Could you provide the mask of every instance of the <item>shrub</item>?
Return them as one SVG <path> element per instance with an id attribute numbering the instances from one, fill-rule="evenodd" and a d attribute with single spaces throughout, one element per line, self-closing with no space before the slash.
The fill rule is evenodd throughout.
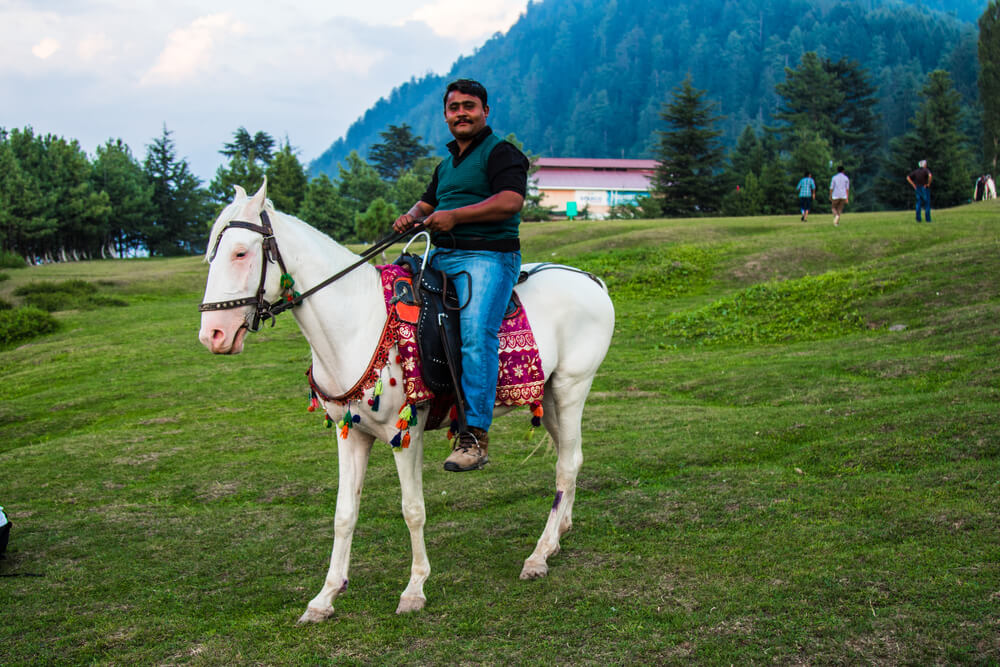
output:
<path id="1" fill-rule="evenodd" d="M 23 268 L 27 266 L 26 262 L 20 255 L 7 251 L 0 251 L 0 268 Z"/>
<path id="2" fill-rule="evenodd" d="M 59 282 L 42 281 L 29 283 L 17 288 L 14 293 L 19 296 L 25 296 L 33 294 L 42 293 L 61 292 L 82 295 L 90 294 L 96 291 L 96 287 L 84 280 L 76 279 Z"/>
<path id="3" fill-rule="evenodd" d="M 17 288 L 14 293 L 22 297 L 25 304 L 50 312 L 75 309 L 88 310 L 105 306 L 127 306 L 127 302 L 121 299 L 97 293 L 97 287 L 93 284 L 83 280 L 69 280 L 60 282 L 33 282 Z"/>
<path id="4" fill-rule="evenodd" d="M 0 282 L 5 281 L 9 279 L 9 275 L 5 273 L 0 273 Z"/>
<path id="5" fill-rule="evenodd" d="M 31 338 L 53 332 L 58 329 L 58 322 L 48 313 L 40 309 L 28 306 L 19 308 L 0 311 L 0 346 L 6 346 L 16 343 L 22 342 Z"/>
<path id="6" fill-rule="evenodd" d="M 4 299 L 0 298 L 0 311 L 8 310 L 13 309 L 13 304 L 8 301 Z"/>

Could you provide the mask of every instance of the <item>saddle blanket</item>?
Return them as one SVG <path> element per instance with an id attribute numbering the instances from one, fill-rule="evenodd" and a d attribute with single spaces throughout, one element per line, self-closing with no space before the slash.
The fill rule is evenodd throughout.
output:
<path id="1" fill-rule="evenodd" d="M 499 366 L 496 405 L 515 406 L 542 401 L 545 379 L 537 346 L 523 307 L 519 303 L 517 309 L 503 320 L 499 334 Z M 396 265 L 383 265 L 376 267 L 380 272 L 382 285 L 390 327 L 395 335 L 400 356 L 400 362 L 404 370 L 404 388 L 409 403 L 418 404 L 435 398 L 434 394 L 425 384 L 422 378 L 419 352 L 416 339 L 416 318 L 403 303 L 394 302 L 395 289 L 394 285 L 397 280 L 409 280 L 412 276 L 406 268 Z"/>

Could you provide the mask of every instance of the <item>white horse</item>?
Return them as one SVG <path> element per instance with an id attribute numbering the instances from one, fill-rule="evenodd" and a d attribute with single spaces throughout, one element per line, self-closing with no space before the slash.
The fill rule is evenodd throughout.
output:
<path id="1" fill-rule="evenodd" d="M 581 421 L 584 405 L 595 375 L 607 352 L 614 328 L 614 307 L 602 283 L 572 269 L 539 271 L 516 289 L 529 317 L 545 373 L 542 422 L 553 440 L 557 454 L 555 499 L 542 534 L 520 572 L 523 580 L 547 575 L 547 559 L 560 550 L 560 537 L 570 530 L 577 475 L 582 462 Z M 215 222 L 209 240 L 209 267 L 199 339 L 214 354 L 240 354 L 251 321 L 266 304 L 256 299 L 255 290 L 269 303 L 278 303 L 283 290 L 275 255 L 303 293 L 358 261 L 359 257 L 304 222 L 276 211 L 266 198 L 266 182 L 252 198 L 238 185 L 236 197 Z M 349 393 L 366 373 L 388 316 L 377 269 L 365 262 L 304 299 L 292 311 L 312 351 L 313 379 L 328 397 Z M 398 411 L 405 405 L 401 369 L 392 352 L 382 373 L 397 382 L 385 382 L 377 412 L 367 405 L 374 389 L 367 389 L 362 400 L 350 404 L 350 411 L 362 418 L 354 428 L 337 429 L 339 476 L 332 557 L 323 588 L 309 603 L 299 622 L 317 622 L 331 617 L 335 598 L 347 589 L 351 545 L 369 455 L 375 438 L 388 443 L 397 432 Z M 397 614 L 423 609 L 426 599 L 422 588 L 430 572 L 424 539 L 425 511 L 422 486 L 423 426 L 429 407 L 420 406 L 408 448 L 393 448 L 402 494 L 402 513 L 411 536 L 412 562 L 409 582 L 401 595 Z M 323 405 L 331 418 L 338 421 L 349 408 L 329 400 Z"/>

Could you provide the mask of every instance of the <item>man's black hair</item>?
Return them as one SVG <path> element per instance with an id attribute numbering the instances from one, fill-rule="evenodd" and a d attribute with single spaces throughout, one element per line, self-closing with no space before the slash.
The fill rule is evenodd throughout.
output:
<path id="1" fill-rule="evenodd" d="M 487 92 L 484 86 L 477 81 L 470 79 L 458 79 L 448 84 L 443 99 L 444 105 L 447 106 L 447 100 L 450 93 L 456 91 L 464 94 L 479 97 L 484 108 L 487 106 Z"/>
<path id="2" fill-rule="evenodd" d="M 804 177 L 811 177 L 811 172 L 809 172 L 808 170 L 804 172 Z"/>
<path id="3" fill-rule="evenodd" d="M 845 171 L 845 167 L 843 165 L 839 165 L 838 168 L 838 172 L 843 172 Z"/>

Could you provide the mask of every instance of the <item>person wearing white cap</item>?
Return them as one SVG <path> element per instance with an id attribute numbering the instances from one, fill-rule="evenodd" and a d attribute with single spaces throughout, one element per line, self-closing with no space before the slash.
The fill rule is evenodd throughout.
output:
<path id="1" fill-rule="evenodd" d="M 918 161 L 918 168 L 912 172 L 907 176 L 907 180 L 914 189 L 916 198 L 915 210 L 916 216 L 916 222 L 921 222 L 921 208 L 924 208 L 926 221 L 930 224 L 931 220 L 930 187 L 932 180 L 932 174 L 928 168 L 926 159 Z"/>

